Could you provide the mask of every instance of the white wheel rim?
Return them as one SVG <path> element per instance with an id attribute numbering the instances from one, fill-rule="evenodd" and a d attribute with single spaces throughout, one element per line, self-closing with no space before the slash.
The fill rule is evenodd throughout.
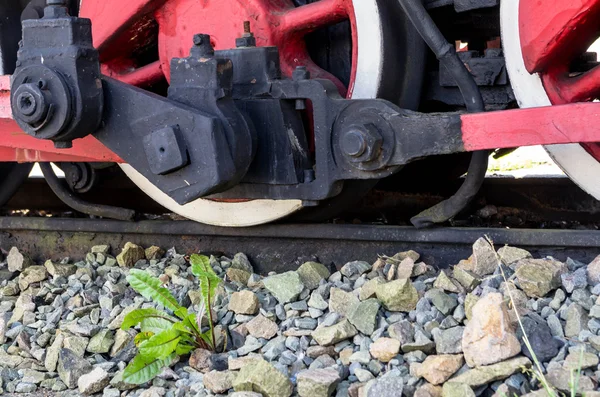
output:
<path id="1" fill-rule="evenodd" d="M 120 164 L 121 168 L 130 179 L 146 194 L 162 206 L 179 215 L 198 222 L 217 226 L 242 227 L 257 225 L 271 222 L 288 216 L 302 209 L 302 200 L 253 200 L 245 202 L 218 202 L 210 200 L 198 199 L 190 203 L 183 205 L 177 203 L 154 185 L 150 181 L 128 164 Z M 381 85 L 381 75 L 383 67 L 383 35 L 377 0 L 353 0 L 353 5 L 355 16 L 358 41 L 357 46 L 357 62 L 354 86 L 351 90 L 353 98 L 376 98 Z"/>
<path id="2" fill-rule="evenodd" d="M 524 64 L 520 41 L 519 16 L 519 0 L 502 0 L 500 10 L 502 39 L 507 69 L 515 96 L 520 107 L 526 108 L 530 107 L 551 106 L 551 101 L 546 93 L 539 75 L 535 74 L 529 74 Z M 598 180 L 600 173 L 600 163 L 579 144 L 570 144 L 568 145 L 555 145 L 545 146 L 546 151 L 555 162 L 574 182 L 591 195 L 600 200 L 600 184 Z"/>

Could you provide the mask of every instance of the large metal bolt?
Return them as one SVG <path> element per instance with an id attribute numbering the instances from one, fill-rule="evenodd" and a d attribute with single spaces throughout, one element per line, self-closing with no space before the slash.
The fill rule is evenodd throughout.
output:
<path id="1" fill-rule="evenodd" d="M 310 70 L 309 72 L 306 66 L 297 66 L 293 72 L 292 73 L 292 78 L 294 81 L 298 81 L 310 79 Z"/>
<path id="2" fill-rule="evenodd" d="M 250 25 L 250 21 L 245 21 L 243 22 L 244 36 L 246 37 L 253 36 L 253 34 L 251 31 Z"/>
<path id="3" fill-rule="evenodd" d="M 256 47 L 256 40 L 253 33 L 251 32 L 250 21 L 243 21 L 243 32 L 242 36 L 236 39 L 236 48 L 241 48 Z"/>
<path id="4" fill-rule="evenodd" d="M 351 161 L 356 162 L 366 162 L 374 160 L 378 157 L 381 151 L 383 140 L 376 127 L 372 124 L 363 125 L 350 127 L 347 132 L 343 135 L 340 143 L 343 153 L 349 157 L 351 157 Z"/>
<path id="5" fill-rule="evenodd" d="M 47 0 L 46 3 L 47 6 L 44 9 L 44 17 L 48 19 L 56 18 L 60 18 L 67 17 L 68 15 L 67 0 Z"/>
<path id="6" fill-rule="evenodd" d="M 353 157 L 357 157 L 363 154 L 366 150 L 367 146 L 367 142 L 365 136 L 363 132 L 359 130 L 349 130 L 344 136 L 341 143 L 342 145 L 342 149 L 347 156 Z"/>
<path id="7" fill-rule="evenodd" d="M 201 57 L 206 56 L 210 56 L 214 55 L 214 49 L 211 43 L 210 39 L 210 35 L 206 34 L 195 34 L 193 37 L 193 43 L 194 45 L 189 53 L 193 56 Z"/>
<path id="8" fill-rule="evenodd" d="M 306 80 L 310 79 L 310 73 L 306 66 L 297 66 L 292 73 L 292 79 L 295 81 L 299 81 Z M 306 110 L 306 103 L 305 99 L 295 99 L 295 110 Z"/>

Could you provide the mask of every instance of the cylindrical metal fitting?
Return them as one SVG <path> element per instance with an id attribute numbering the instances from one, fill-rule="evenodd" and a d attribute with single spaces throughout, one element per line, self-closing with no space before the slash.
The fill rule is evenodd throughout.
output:
<path id="1" fill-rule="evenodd" d="M 30 84 L 24 84 L 18 87 L 14 95 L 15 101 L 13 109 L 14 109 L 14 117 L 32 126 L 37 125 L 45 121 L 48 116 L 49 104 L 48 104 L 44 95 L 38 85 L 29 83 Z"/>
<path id="2" fill-rule="evenodd" d="M 34 113 L 37 108 L 37 103 L 33 95 L 29 92 L 23 92 L 18 96 L 17 101 L 17 108 L 23 115 L 30 116 Z"/>
<path id="3" fill-rule="evenodd" d="M 343 152 L 347 155 L 353 157 L 359 157 L 366 151 L 367 147 L 367 140 L 364 132 L 357 129 L 348 131 L 343 137 L 341 144 Z"/>
<path id="4" fill-rule="evenodd" d="M 190 56 L 196 56 L 201 57 L 206 56 L 210 56 L 214 55 L 214 49 L 211 43 L 211 39 L 210 35 L 200 33 L 193 36 L 193 46 L 190 52 Z"/>

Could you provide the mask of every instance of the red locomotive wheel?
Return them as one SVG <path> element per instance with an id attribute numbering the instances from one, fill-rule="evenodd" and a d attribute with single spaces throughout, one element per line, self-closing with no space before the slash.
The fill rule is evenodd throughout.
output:
<path id="1" fill-rule="evenodd" d="M 559 0 L 544 2 L 537 0 L 501 0 L 501 13 L 502 38 L 507 67 L 515 95 L 521 107 L 535 107 L 589 101 L 600 98 L 600 67 L 581 61 L 590 45 L 598 38 L 598 19 L 600 15 L 600 0 L 583 0 L 579 1 Z M 571 144 L 546 146 L 546 150 L 567 175 L 581 187 L 596 198 L 600 200 L 600 184 L 597 179 L 600 174 L 600 144 Z"/>
<path id="2" fill-rule="evenodd" d="M 103 73 L 128 83 L 144 87 L 160 87 L 161 82 L 169 79 L 170 60 L 175 57 L 184 57 L 188 55 L 194 33 L 209 33 L 216 50 L 235 47 L 235 38 L 242 34 L 244 21 L 249 21 L 258 46 L 276 46 L 280 49 L 282 73 L 289 76 L 296 66 L 307 66 L 313 77 L 327 78 L 333 81 L 341 92 L 351 98 L 368 98 L 381 97 L 395 102 L 406 108 L 414 108 L 418 105 L 424 67 L 424 44 L 395 1 L 373 0 L 324 0 L 307 2 L 301 0 L 263 0 L 80 0 L 79 15 L 92 19 L 94 44 L 100 51 Z M 125 164 L 122 168 L 135 184 L 161 205 L 182 216 L 204 223 L 222 226 L 247 226 L 270 222 L 301 210 L 304 206 L 301 200 L 285 200 L 217 201 L 200 199 L 186 205 L 179 205 L 131 167 Z M 338 39 L 346 41 L 347 53 L 340 56 L 333 54 L 326 55 L 328 65 L 346 65 L 341 67 L 320 65 L 312 56 L 317 51 L 325 51 L 327 47 L 333 47 L 331 42 L 315 43 L 315 37 L 308 46 L 306 36 L 312 32 L 327 28 L 345 21 L 349 30 Z M 341 195 L 325 204 L 327 208 L 335 210 L 342 202 L 367 190 L 362 181 L 347 184 Z"/>

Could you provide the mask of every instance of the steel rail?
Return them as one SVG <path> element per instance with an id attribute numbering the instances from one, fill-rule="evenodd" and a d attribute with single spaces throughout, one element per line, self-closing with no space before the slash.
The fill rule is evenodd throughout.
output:
<path id="1" fill-rule="evenodd" d="M 413 249 L 420 253 L 426 263 L 439 267 L 446 267 L 468 257 L 471 253 L 471 246 L 479 237 L 489 236 L 498 248 L 506 244 L 526 248 L 537 257 L 551 255 L 563 261 L 568 257 L 582 261 L 590 261 L 600 253 L 600 230 L 554 230 L 467 228 L 436 228 L 429 230 L 421 230 L 410 227 L 371 225 L 303 224 L 275 224 L 242 229 L 213 227 L 188 221 L 150 221 L 130 222 L 109 220 L 19 217 L 2 217 L 0 221 L 0 247 L 6 251 L 13 245 L 23 249 L 33 257 L 39 259 L 68 257 L 81 259 L 93 244 L 110 244 L 115 255 L 128 240 L 143 246 L 157 245 L 165 248 L 174 247 L 181 253 L 198 252 L 232 254 L 243 251 L 249 255 L 259 272 L 278 271 L 293 269 L 305 260 L 318 260 L 324 263 L 340 266 L 351 260 L 374 261 L 379 254 L 391 255 L 404 250 Z"/>
<path id="2" fill-rule="evenodd" d="M 506 244 L 527 247 L 598 248 L 600 254 L 600 231 L 594 230 L 528 229 L 453 227 L 442 227 L 429 230 L 422 230 L 406 226 L 334 224 L 274 224 L 243 228 L 227 228 L 211 226 L 189 221 L 160 221 L 149 220 L 134 222 L 111 220 L 56 218 L 19 217 L 0 217 L 0 232 L 15 231 L 92 233 L 113 233 L 139 235 L 194 236 L 259 238 L 339 240 L 377 242 L 456 244 L 471 244 L 479 237 L 487 235 L 499 246 Z"/>

